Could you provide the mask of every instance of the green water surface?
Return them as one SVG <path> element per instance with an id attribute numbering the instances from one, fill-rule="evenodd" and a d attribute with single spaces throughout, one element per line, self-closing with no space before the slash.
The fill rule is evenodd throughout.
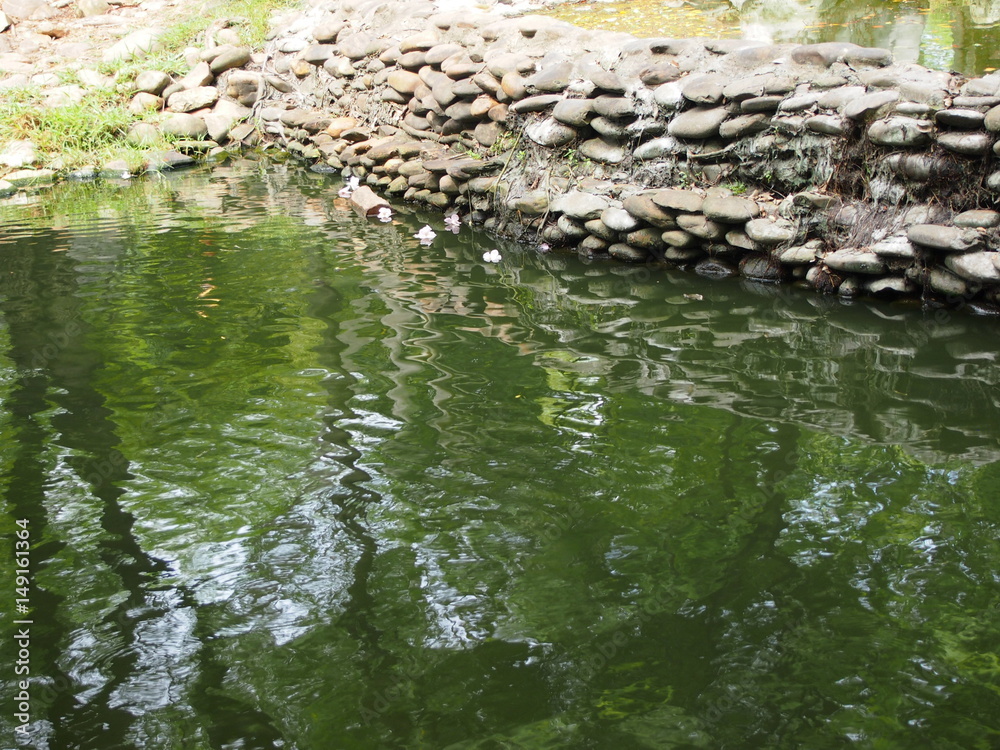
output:
<path id="1" fill-rule="evenodd" d="M 254 162 L 129 183 L 70 185 L 0 204 L 0 592 L 0 747 L 79 748 L 1000 748 L 1000 407 L 1000 322 L 964 313 L 841 301 L 805 292 L 495 244 L 466 226 L 450 235 L 438 215 L 404 215 L 388 224 L 358 219 L 336 195 L 339 179 L 279 165 Z M 30 618 L 30 724 L 17 734 L 17 623 Z M 17 614 L 15 542 L 22 527 L 30 540 L 29 606 Z M 426 222 L 439 232 L 426 248 L 411 236 Z M 504 260 L 485 264 L 481 254 L 498 246 Z"/>

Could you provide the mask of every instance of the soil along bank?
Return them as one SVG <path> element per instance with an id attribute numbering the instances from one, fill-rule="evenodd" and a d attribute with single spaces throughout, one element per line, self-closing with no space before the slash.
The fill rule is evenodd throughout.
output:
<path id="1" fill-rule="evenodd" d="M 917 296 L 953 305 L 994 306 L 1000 301 L 1000 214 L 995 210 L 1000 183 L 996 133 L 1000 131 L 1000 74 L 973 79 L 892 62 L 890 52 L 847 44 L 767 45 L 739 40 L 639 39 L 626 34 L 583 30 L 546 17 L 505 17 L 461 1 L 329 0 L 281 18 L 262 53 L 211 40 L 182 79 L 146 72 L 134 80 L 138 98 L 164 112 L 158 124 L 142 123 L 192 141 L 180 145 L 185 152 L 275 144 L 316 165 L 355 177 L 391 201 L 414 201 L 458 214 L 501 234 L 631 262 L 670 262 L 710 276 L 740 275 L 765 281 L 793 281 L 842 295 Z"/>

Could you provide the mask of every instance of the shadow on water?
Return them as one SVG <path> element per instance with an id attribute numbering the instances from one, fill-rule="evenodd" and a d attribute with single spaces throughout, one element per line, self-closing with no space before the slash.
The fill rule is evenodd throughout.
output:
<path id="1" fill-rule="evenodd" d="M 997 321 L 965 314 L 822 297 L 793 288 L 711 281 L 664 267 L 628 266 L 500 244 L 501 263 L 481 260 L 497 244 L 467 227 L 448 235 L 439 216 L 399 211 L 393 224 L 365 223 L 351 214 L 331 178 L 259 162 L 123 186 L 65 186 L 40 200 L 0 207 L 0 471 L 7 525 L 27 517 L 32 531 L 35 689 L 33 740 L 40 747 L 105 747 L 824 747 L 862 737 L 896 746 L 947 741 L 970 747 L 997 736 L 996 603 Z M 428 248 L 411 237 L 425 221 L 440 232 Z"/>

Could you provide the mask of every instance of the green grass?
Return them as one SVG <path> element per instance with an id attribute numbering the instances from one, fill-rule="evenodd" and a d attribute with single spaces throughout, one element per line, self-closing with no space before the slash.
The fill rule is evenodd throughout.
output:
<path id="1" fill-rule="evenodd" d="M 145 152 L 159 145 L 166 149 L 168 141 L 141 149 L 125 142 L 125 136 L 131 124 L 144 118 L 128 111 L 125 97 L 111 90 L 92 91 L 80 102 L 58 107 L 44 107 L 46 93 L 40 88 L 16 88 L 8 90 L 0 101 L 0 143 L 16 140 L 30 140 L 35 146 L 44 164 L 56 163 L 65 168 L 73 168 L 88 164 L 100 165 L 114 159 L 123 159 L 135 170 L 143 165 Z"/>
<path id="2" fill-rule="evenodd" d="M 115 84 L 108 89 L 87 91 L 81 102 L 59 107 L 44 107 L 45 93 L 36 86 L 6 90 L 0 100 L 0 146 L 11 140 L 29 140 L 36 146 L 43 164 L 68 169 L 86 165 L 100 165 L 115 159 L 124 159 L 134 170 L 142 167 L 147 151 L 170 147 L 168 141 L 143 147 L 132 146 L 124 140 L 131 123 L 155 117 L 156 113 L 133 114 L 126 109 L 132 94 L 130 85 L 141 71 L 154 69 L 181 76 L 189 69 L 183 55 L 184 48 L 205 45 L 206 31 L 221 28 L 225 20 L 239 33 L 241 43 L 258 50 L 264 43 L 273 11 L 300 6 L 299 0 L 237 0 L 233 2 L 213 2 L 177 17 L 176 24 L 165 18 L 166 32 L 161 36 L 158 50 L 140 59 L 105 63 L 99 66 L 100 72 L 114 78 Z M 72 75 L 59 72 L 60 82 L 75 83 Z"/>

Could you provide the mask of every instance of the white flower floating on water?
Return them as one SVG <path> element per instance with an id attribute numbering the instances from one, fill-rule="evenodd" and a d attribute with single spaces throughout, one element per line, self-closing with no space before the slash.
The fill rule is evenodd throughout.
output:
<path id="1" fill-rule="evenodd" d="M 453 213 L 452 215 L 448 216 L 444 219 L 444 223 L 447 228 L 454 233 L 458 234 L 461 224 L 461 220 L 457 213 Z"/>
<path id="2" fill-rule="evenodd" d="M 501 261 L 502 257 L 500 253 L 496 248 L 483 254 L 483 260 L 488 263 L 497 263 Z"/>
<path id="3" fill-rule="evenodd" d="M 412 236 L 420 241 L 422 245 L 430 245 L 436 236 L 436 234 L 427 224 Z"/>
<path id="4" fill-rule="evenodd" d="M 384 206 L 378 209 L 377 218 L 382 222 L 387 222 L 391 221 L 392 215 L 392 210 L 388 206 Z"/>
<path id="5" fill-rule="evenodd" d="M 348 179 L 347 184 L 338 191 L 338 195 L 343 198 L 349 198 L 353 192 L 360 187 L 360 181 L 358 177 L 353 176 Z"/>
<path id="6" fill-rule="evenodd" d="M 547 243 L 543 243 L 538 247 L 539 251 L 544 252 L 548 252 L 550 249 L 550 245 Z"/>

